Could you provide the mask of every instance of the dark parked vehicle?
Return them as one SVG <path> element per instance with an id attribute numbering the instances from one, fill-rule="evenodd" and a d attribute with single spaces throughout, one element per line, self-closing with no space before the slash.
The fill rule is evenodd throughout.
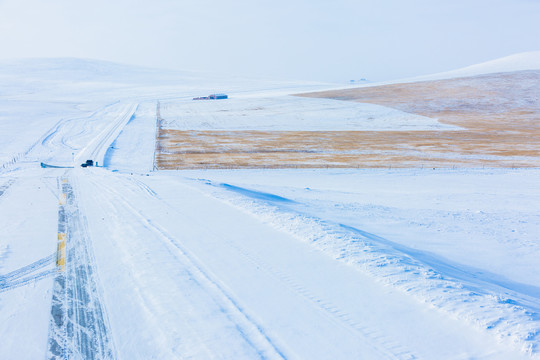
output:
<path id="1" fill-rule="evenodd" d="M 94 164 L 93 160 L 87 160 L 85 163 L 81 164 L 81 167 L 90 167 L 94 166 Z"/>

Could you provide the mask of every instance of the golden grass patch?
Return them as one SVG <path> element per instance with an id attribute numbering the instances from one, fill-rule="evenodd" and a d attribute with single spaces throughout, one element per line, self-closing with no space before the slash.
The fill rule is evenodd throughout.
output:
<path id="1" fill-rule="evenodd" d="M 158 129 L 156 162 L 159 169 L 223 168 L 352 167 L 483 167 L 540 167 L 540 105 L 538 96 L 540 87 L 540 71 L 525 71 L 515 73 L 486 75 L 468 78 L 390 85 L 305 94 L 299 96 L 326 98 L 377 104 L 438 119 L 443 123 L 460 126 L 463 130 L 451 131 L 186 131 L 170 129 Z"/>

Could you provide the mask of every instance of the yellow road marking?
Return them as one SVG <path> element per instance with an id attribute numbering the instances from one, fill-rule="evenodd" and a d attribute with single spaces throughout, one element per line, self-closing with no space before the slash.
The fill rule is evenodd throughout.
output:
<path id="1" fill-rule="evenodd" d="M 57 257 L 56 263 L 58 271 L 64 271 L 65 266 L 66 244 L 66 240 L 67 238 L 66 233 L 58 233 Z M 65 205 L 67 202 L 67 193 L 61 193 L 59 197 L 59 205 Z M 66 178 L 62 178 L 62 183 L 66 184 L 69 180 Z"/>
<path id="2" fill-rule="evenodd" d="M 58 240 L 57 259 L 56 264 L 59 271 L 63 271 L 65 266 L 65 256 L 66 238 L 66 234 L 64 233 L 58 233 Z"/>

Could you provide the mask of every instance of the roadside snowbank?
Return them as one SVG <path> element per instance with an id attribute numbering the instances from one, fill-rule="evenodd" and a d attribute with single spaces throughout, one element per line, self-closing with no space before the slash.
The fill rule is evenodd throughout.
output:
<path id="1" fill-rule="evenodd" d="M 251 214 L 267 224 L 309 243 L 332 257 L 348 264 L 386 284 L 397 288 L 434 307 L 498 337 L 501 341 L 514 344 L 526 353 L 538 354 L 540 342 L 540 280 L 535 274 L 540 273 L 537 260 L 540 255 L 538 217 L 535 212 L 540 199 L 536 185 L 540 176 L 539 170 L 462 170 L 452 173 L 448 171 L 425 175 L 416 170 L 381 170 L 319 171 L 316 177 L 312 171 L 212 171 L 186 172 L 201 179 L 198 186 L 212 185 L 212 195 Z M 472 205 L 482 209 L 483 219 L 466 219 Z M 386 203 L 385 214 L 369 215 L 361 205 L 376 210 Z M 440 189 L 450 178 L 459 183 L 445 192 Z M 434 232 L 426 227 L 430 223 L 447 228 L 445 232 Z M 508 211 L 500 218 L 501 207 L 506 207 Z M 436 207 L 438 211 L 427 212 L 428 207 Z M 474 235 L 469 232 L 474 227 L 479 228 Z M 515 236 L 515 231 L 523 233 L 523 237 Z M 366 230 L 377 229 L 377 235 Z M 392 220 L 391 229 L 384 230 Z M 380 224 L 371 226 L 371 220 Z"/>

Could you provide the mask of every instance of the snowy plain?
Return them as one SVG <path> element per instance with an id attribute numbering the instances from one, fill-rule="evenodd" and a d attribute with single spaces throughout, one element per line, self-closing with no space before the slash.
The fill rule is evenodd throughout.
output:
<path id="1" fill-rule="evenodd" d="M 285 83 L 223 78 L 191 73 L 175 74 L 98 62 L 65 59 L 24 61 L 3 64 L 0 74 L 0 220 L 3 231 L 0 240 L 0 359 L 71 358 L 105 358 L 104 353 L 120 359 L 387 359 L 538 359 L 540 351 L 540 215 L 540 169 L 483 169 L 219 170 L 153 171 L 157 100 L 161 101 L 163 118 L 182 128 L 259 129 L 360 129 L 379 130 L 437 128 L 450 131 L 437 121 L 383 107 L 290 97 L 286 94 L 331 88 L 336 84 Z M 104 305 L 103 323 L 106 330 L 105 353 L 82 338 L 63 338 L 64 349 L 58 355 L 51 346 L 55 325 L 50 303 L 57 292 L 59 272 L 55 262 L 62 216 L 59 207 L 68 214 L 67 262 L 92 273 L 89 297 Z M 230 103 L 194 104 L 190 98 L 228 90 Z M 68 296 L 64 304 L 66 327 L 84 324 L 68 314 L 71 309 L 83 315 L 89 308 L 72 306 Z M 78 166 L 90 154 L 105 167 L 83 169 Z M 67 289 L 77 289 L 77 271 L 66 270 Z M 298 105 L 301 111 L 275 126 L 271 116 L 292 113 Z M 74 189 L 66 205 L 63 183 Z M 83 257 L 73 245 L 77 239 L 89 256 Z M 40 162 L 76 168 L 40 168 Z M 224 105 L 231 116 L 218 111 Z M 372 116 L 376 127 L 364 121 Z"/>
<path id="2" fill-rule="evenodd" d="M 458 127 L 440 123 L 435 119 L 408 113 L 382 106 L 371 104 L 363 104 L 327 99 L 313 99 L 290 96 L 279 96 L 265 97 L 238 97 L 225 102 L 183 101 L 167 101 L 163 103 L 161 113 L 165 120 L 162 125 L 165 129 L 190 130 L 214 130 L 223 131 L 246 130 L 271 131 L 346 131 L 445 130 L 460 129 Z"/>

